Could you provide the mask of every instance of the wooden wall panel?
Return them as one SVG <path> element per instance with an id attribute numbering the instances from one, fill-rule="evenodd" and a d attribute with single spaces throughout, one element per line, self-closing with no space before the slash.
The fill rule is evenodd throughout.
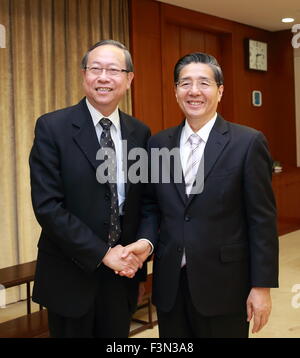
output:
<path id="1" fill-rule="evenodd" d="M 177 125 L 181 122 L 183 116 L 179 108 L 175 97 L 174 90 L 173 72 L 174 66 L 176 62 L 181 56 L 180 50 L 181 46 L 180 37 L 180 28 L 173 24 L 168 23 L 163 27 L 162 36 L 162 57 L 163 71 L 161 80 L 163 84 L 163 124 L 165 129 L 172 126 Z"/>
<path id="2" fill-rule="evenodd" d="M 297 161 L 296 156 L 296 132 L 295 109 L 295 98 L 294 75 L 293 56 L 294 56 L 293 49 L 291 45 L 291 41 L 293 34 L 291 31 L 281 31 L 272 34 L 272 41 L 270 45 L 270 71 L 272 75 L 272 89 L 270 95 L 271 99 L 269 104 L 271 108 L 272 116 L 268 125 L 273 128 L 274 147 L 274 157 L 278 160 L 282 162 L 283 166 L 296 166 Z"/>
<path id="3" fill-rule="evenodd" d="M 234 23 L 231 21 L 223 19 L 219 17 L 213 16 L 171 5 L 161 3 L 161 14 L 164 22 L 175 23 L 184 27 L 197 29 L 198 31 L 200 27 L 204 31 L 219 33 L 232 33 Z M 154 1 L 152 0 L 146 0 L 149 1 Z M 136 1 L 138 0 L 131 0 Z"/>
<path id="4" fill-rule="evenodd" d="M 204 32 L 199 32 L 199 30 L 192 29 L 187 27 L 179 26 L 180 30 L 180 56 L 182 56 L 188 53 L 193 52 L 204 52 L 205 50 L 205 36 Z"/>
<path id="5" fill-rule="evenodd" d="M 154 72 L 161 74 L 156 88 L 157 96 L 152 95 L 153 107 L 150 111 L 145 103 L 148 99 L 146 95 L 152 87 L 150 81 L 147 86 L 148 90 L 141 86 L 134 93 L 134 109 L 155 131 L 176 124 L 181 119 L 174 96 L 173 86 L 167 83 L 173 70 L 176 55 L 176 60 L 190 49 L 203 48 L 217 57 L 223 69 L 225 80 L 225 90 L 220 111 L 227 120 L 250 126 L 262 131 L 267 138 L 273 158 L 289 165 L 296 166 L 296 149 L 295 126 L 292 48 L 285 35 L 278 33 L 273 33 L 220 18 L 150 0 L 131 0 L 133 21 L 132 22 L 133 46 L 141 49 L 135 52 L 134 60 L 137 67 L 144 69 L 149 60 L 145 54 L 145 47 L 151 47 L 153 76 L 157 78 Z M 269 71 L 265 73 L 247 69 L 244 44 L 246 37 L 268 42 L 269 51 Z M 263 107 L 253 107 L 251 100 L 253 90 L 260 90 L 263 95 Z M 274 91 L 278 86 L 279 73 L 284 84 L 281 91 Z M 141 80 L 137 79 L 134 84 L 138 86 Z M 178 44 L 178 27 L 180 31 L 180 40 Z M 159 108 L 162 116 L 158 116 Z M 207 35 L 198 35 L 202 32 Z M 281 126 L 284 120 L 284 128 Z M 284 141 L 284 149 L 281 148 Z M 169 59 L 164 57 L 173 57 Z"/>
<path id="6" fill-rule="evenodd" d="M 160 6 L 158 2 L 139 0 L 131 3 L 130 15 L 131 31 L 131 49 L 135 70 L 135 76 L 132 86 L 133 108 L 133 114 L 138 118 L 150 126 L 154 134 L 163 129 L 162 82 L 161 43 Z"/>
<path id="7" fill-rule="evenodd" d="M 164 127 L 168 127 L 177 125 L 182 121 L 184 117 L 176 101 L 174 93 L 173 72 L 174 66 L 180 57 L 193 52 L 205 52 L 213 55 L 221 62 L 221 39 L 215 34 L 201 30 L 167 22 L 163 27 L 162 36 L 162 49 L 163 69 L 164 69 L 162 78 L 163 86 L 163 119 Z M 219 113 L 223 114 L 222 102 L 219 107 Z"/>
<path id="8" fill-rule="evenodd" d="M 234 81 L 234 121 L 241 124 L 249 126 L 262 131 L 266 136 L 270 146 L 272 154 L 274 153 L 274 137 L 272 121 L 273 111 L 271 107 L 273 87 L 272 81 L 273 77 L 271 71 L 264 72 L 247 69 L 247 58 L 245 48 L 245 39 L 251 38 L 266 42 L 268 43 L 268 48 L 271 41 L 271 33 L 269 32 L 236 23 L 232 34 L 233 38 L 233 55 L 234 67 L 233 71 Z M 252 104 L 252 90 L 258 90 L 262 92 L 263 105 L 260 107 L 254 107 Z"/>
<path id="9" fill-rule="evenodd" d="M 212 55 L 217 59 L 221 66 L 222 68 L 222 62 L 221 47 L 222 37 L 218 35 L 207 32 L 205 35 L 205 52 Z"/>
<path id="10" fill-rule="evenodd" d="M 291 31 L 271 32 L 216 17 L 150 0 L 131 0 L 131 40 L 136 76 L 134 80 L 133 97 L 134 101 L 133 110 L 134 114 L 150 125 L 154 133 L 161 129 L 178 124 L 183 117 L 175 100 L 173 84 L 173 68 L 176 61 L 186 52 L 196 49 L 202 49 L 215 55 L 221 64 L 225 79 L 225 87 L 221 110 L 226 120 L 250 126 L 262 131 L 267 138 L 273 159 L 281 161 L 285 172 L 274 178 L 274 186 L 279 212 L 279 222 L 281 233 L 300 227 L 299 216 L 299 202 L 300 170 L 296 170 L 296 145 L 293 51 L 290 41 Z M 260 72 L 247 69 L 244 43 L 247 38 L 268 42 L 268 73 Z M 263 107 L 252 107 L 251 95 L 253 90 L 261 90 L 263 95 Z"/>
<path id="11" fill-rule="evenodd" d="M 235 73 L 234 66 L 233 51 L 233 47 L 232 34 L 228 34 L 224 33 L 226 34 L 221 35 L 221 52 L 222 56 L 221 63 L 225 84 L 225 89 L 223 93 L 221 104 L 222 115 L 226 116 L 226 118 L 232 118 L 232 120 L 235 118 L 234 111 L 235 96 L 234 91 L 234 79 Z"/>

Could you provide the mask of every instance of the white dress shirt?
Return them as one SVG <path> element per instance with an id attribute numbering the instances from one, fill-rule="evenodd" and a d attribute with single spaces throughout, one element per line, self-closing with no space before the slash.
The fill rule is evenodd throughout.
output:
<path id="1" fill-rule="evenodd" d="M 118 106 L 112 114 L 108 116 L 104 116 L 97 110 L 91 105 L 86 97 L 86 102 L 92 118 L 95 128 L 97 137 L 100 144 L 100 139 L 103 129 L 100 123 L 99 123 L 102 118 L 108 118 L 112 123 L 110 130 L 112 139 L 114 143 L 115 147 L 117 162 L 117 187 L 118 195 L 119 211 L 120 215 L 124 215 L 123 207 L 125 199 L 125 174 L 123 168 L 123 156 L 122 139 L 120 122 Z M 151 242 L 144 238 L 139 239 L 144 240 L 150 244 L 151 248 L 149 255 L 151 255 L 153 251 L 153 246 Z"/>
<path id="2" fill-rule="evenodd" d="M 117 167 L 117 183 L 118 199 L 119 209 L 120 215 L 123 215 L 123 206 L 125 199 L 125 174 L 123 168 L 123 158 L 122 139 L 120 122 L 118 106 L 112 114 L 108 116 L 104 116 L 97 110 L 91 105 L 86 97 L 86 102 L 92 118 L 95 128 L 98 140 L 100 143 L 100 139 L 103 129 L 100 123 L 99 123 L 102 118 L 108 118 L 112 123 L 110 130 L 111 136 L 114 143 L 116 153 Z"/>
<path id="3" fill-rule="evenodd" d="M 217 112 L 214 117 L 210 120 L 201 128 L 196 132 L 193 131 L 189 124 L 187 120 L 185 120 L 185 124 L 182 130 L 180 141 L 180 156 L 183 172 L 184 174 L 186 170 L 187 160 L 191 150 L 191 147 L 188 139 L 191 135 L 196 133 L 202 140 L 198 150 L 197 153 L 198 153 L 200 158 L 199 159 L 198 166 L 203 155 L 205 147 L 211 130 L 216 120 L 217 114 Z"/>
<path id="4" fill-rule="evenodd" d="M 198 149 L 197 153 L 199 156 L 199 160 L 195 168 L 197 172 L 197 170 L 202 157 L 204 152 L 205 146 L 208 140 L 211 130 L 215 123 L 217 116 L 217 112 L 212 119 L 208 121 L 205 125 L 196 132 L 193 131 L 189 124 L 187 120 L 185 120 L 185 124 L 183 128 L 181 133 L 180 144 L 180 156 L 183 173 L 185 173 L 187 164 L 187 160 L 191 150 L 191 146 L 189 140 L 190 136 L 195 133 L 201 138 L 201 142 Z M 182 268 L 186 263 L 186 256 L 184 251 L 182 259 L 181 266 Z"/>

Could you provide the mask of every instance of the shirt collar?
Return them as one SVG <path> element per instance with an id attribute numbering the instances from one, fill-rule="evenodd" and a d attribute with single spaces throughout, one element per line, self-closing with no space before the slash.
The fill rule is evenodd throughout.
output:
<path id="1" fill-rule="evenodd" d="M 107 118 L 110 120 L 117 130 L 118 132 L 120 129 L 120 119 L 119 115 L 118 106 L 109 116 L 105 116 L 100 113 L 95 107 L 91 105 L 91 104 L 86 97 L 86 103 L 91 115 L 93 122 L 94 126 L 96 127 L 99 122 L 102 118 Z"/>
<path id="2" fill-rule="evenodd" d="M 217 117 L 217 113 L 215 113 L 215 115 L 202 127 L 196 132 L 197 136 L 198 134 L 202 140 L 206 143 L 207 141 L 212 128 L 214 125 Z M 183 143 L 185 144 L 188 140 L 191 135 L 195 133 L 190 126 L 187 120 L 185 120 L 185 124 L 183 130 Z"/>

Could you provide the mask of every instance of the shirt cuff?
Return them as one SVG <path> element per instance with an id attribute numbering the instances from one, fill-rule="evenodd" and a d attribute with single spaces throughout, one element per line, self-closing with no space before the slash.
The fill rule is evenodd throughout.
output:
<path id="1" fill-rule="evenodd" d="M 151 248 L 150 253 L 147 255 L 149 256 L 153 253 L 154 249 L 154 247 L 152 243 L 147 239 L 146 238 L 142 238 L 137 241 L 139 241 L 144 240 L 142 241 L 146 241 L 150 244 Z"/>

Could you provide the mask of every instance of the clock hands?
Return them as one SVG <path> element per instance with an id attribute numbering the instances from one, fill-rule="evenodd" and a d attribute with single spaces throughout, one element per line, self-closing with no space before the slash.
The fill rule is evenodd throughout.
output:
<path id="1" fill-rule="evenodd" d="M 249 59 L 248 57 L 249 64 L 249 68 L 252 69 L 266 71 L 267 69 L 267 43 L 253 40 L 254 39 L 249 39 L 248 44 L 248 53 Z"/>
<path id="2" fill-rule="evenodd" d="M 265 57 L 264 56 L 264 55 L 259 53 L 257 54 L 256 55 L 256 68 L 258 68 L 258 67 L 259 63 L 258 65 L 259 56 Z"/>

